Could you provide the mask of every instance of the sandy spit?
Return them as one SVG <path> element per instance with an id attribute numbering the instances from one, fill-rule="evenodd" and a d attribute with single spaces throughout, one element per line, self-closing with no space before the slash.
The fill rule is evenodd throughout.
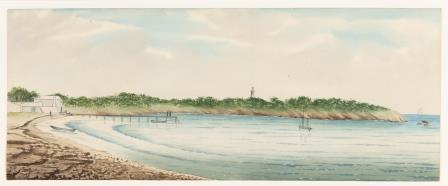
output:
<path id="1" fill-rule="evenodd" d="M 7 169 L 6 174 L 8 180 L 50 179 L 53 180 L 204 180 L 204 178 L 196 176 L 173 172 L 159 169 L 143 165 L 113 156 L 104 152 L 96 151 L 62 139 L 57 138 L 50 134 L 41 131 L 35 127 L 40 122 L 62 117 L 63 116 L 48 116 L 36 114 L 22 113 L 8 113 L 7 148 Z"/>

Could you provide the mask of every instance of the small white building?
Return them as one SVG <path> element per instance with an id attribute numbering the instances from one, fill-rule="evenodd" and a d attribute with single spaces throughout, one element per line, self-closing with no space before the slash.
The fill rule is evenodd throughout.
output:
<path id="1" fill-rule="evenodd" d="M 49 112 L 56 113 L 62 112 L 63 101 L 62 100 L 59 96 L 40 96 L 34 99 L 34 103 L 40 104 L 40 109 L 41 107 L 42 112 L 49 113 Z"/>
<path id="2" fill-rule="evenodd" d="M 20 112 L 36 112 L 43 113 L 43 111 L 41 107 L 41 106 L 42 105 L 37 102 L 21 102 L 23 103 L 19 103 L 20 107 Z"/>
<path id="3" fill-rule="evenodd" d="M 35 98 L 33 102 L 27 102 L 13 103 L 16 105 L 20 106 L 20 112 L 27 112 L 52 113 L 57 113 L 62 112 L 63 107 L 63 103 L 61 98 L 58 96 L 40 96 L 36 98 Z"/>

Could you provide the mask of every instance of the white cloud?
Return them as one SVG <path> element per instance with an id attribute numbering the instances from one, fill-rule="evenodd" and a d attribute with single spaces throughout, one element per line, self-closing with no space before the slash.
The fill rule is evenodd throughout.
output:
<path id="1" fill-rule="evenodd" d="M 142 30 L 136 27 L 114 23 L 112 22 L 91 20 L 71 15 L 59 13 L 49 10 L 17 10 L 9 12 L 8 19 L 14 20 L 9 27 L 17 27 L 24 26 L 20 24 L 26 23 L 28 28 L 33 29 L 30 35 L 39 35 L 41 39 L 48 39 L 61 40 L 76 39 L 74 40 L 83 39 L 108 32 L 121 31 L 137 31 Z M 30 18 L 33 22 L 29 22 Z M 49 29 L 42 29 L 46 27 Z"/>
<path id="2" fill-rule="evenodd" d="M 295 54 L 318 48 L 316 47 L 322 47 L 322 45 L 324 45 L 334 41 L 334 36 L 330 34 L 324 33 L 318 33 L 316 34 L 311 36 L 302 41 L 298 44 L 292 45 L 288 48 L 286 49 L 286 53 L 289 54 Z"/>
<path id="3" fill-rule="evenodd" d="M 72 27 L 73 29 L 71 30 L 64 26 L 64 27 L 68 32 L 50 37 L 49 39 L 61 40 L 74 39 L 82 39 L 105 33 L 109 32 L 120 31 L 125 31 L 138 30 L 138 29 L 134 27 L 126 26 L 108 22 L 100 22 L 97 24 L 93 23 L 91 24 L 95 26 L 89 28 L 86 24 L 87 29 L 78 29 L 83 27 L 81 26 L 83 25 L 72 25 L 68 28 Z M 87 21 L 81 19 L 80 22 L 85 21 Z M 90 23 L 85 23 L 88 24 Z M 74 28 L 79 28 L 77 29 Z"/>
<path id="4" fill-rule="evenodd" d="M 217 37 L 205 35 L 194 35 L 187 38 L 190 40 L 196 40 L 208 42 L 213 43 L 219 43 L 228 45 L 233 46 L 244 47 L 251 46 L 251 44 L 243 41 L 239 41 L 235 39 L 231 39 L 222 37 Z"/>
<path id="5" fill-rule="evenodd" d="M 288 15 L 284 15 L 282 19 L 281 25 L 273 30 L 274 31 L 268 32 L 268 35 L 273 36 L 275 36 L 283 33 L 289 31 L 287 30 L 293 27 L 298 25 L 299 24 L 297 19 L 294 19 L 292 16 Z"/>
<path id="6" fill-rule="evenodd" d="M 188 11 L 188 14 L 189 16 L 192 20 L 205 23 L 210 29 L 215 30 L 219 30 L 219 28 L 218 24 L 217 24 L 212 21 L 208 19 L 208 16 L 212 14 L 219 13 L 219 12 L 212 10 L 203 10 L 197 11 L 199 10 L 195 10 L 191 11 Z"/>
<path id="7" fill-rule="evenodd" d="M 158 49 L 151 47 L 147 47 L 145 51 L 147 53 L 151 55 L 153 55 L 163 58 L 168 59 L 172 59 L 173 57 L 173 55 L 169 52 L 164 50 Z"/>

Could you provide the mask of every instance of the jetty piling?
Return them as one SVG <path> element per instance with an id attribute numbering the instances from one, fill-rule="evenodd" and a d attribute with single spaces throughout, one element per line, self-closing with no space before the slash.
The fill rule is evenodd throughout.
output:
<path id="1" fill-rule="evenodd" d="M 133 122 L 139 124 L 143 122 L 144 122 L 146 117 L 146 123 L 148 123 L 148 126 L 151 127 L 151 123 L 154 123 L 156 128 L 158 128 L 158 123 L 165 123 L 165 127 L 167 128 L 170 124 L 174 124 L 175 128 L 179 127 L 179 119 L 177 116 L 173 116 L 171 112 L 168 112 L 163 114 L 162 113 L 158 113 L 150 115 L 136 115 L 138 116 L 119 114 L 72 114 L 75 115 L 91 118 L 94 117 L 97 119 L 102 118 L 105 124 L 108 119 L 108 118 L 113 121 L 116 121 L 118 117 L 122 123 L 123 121 L 125 125 L 126 124 L 132 125 L 132 123 L 135 117 L 137 117 L 136 121 Z M 129 117 L 129 122 L 125 121 L 125 117 Z M 151 118 L 155 118 L 152 121 Z M 137 125 L 140 126 L 142 125 Z"/>

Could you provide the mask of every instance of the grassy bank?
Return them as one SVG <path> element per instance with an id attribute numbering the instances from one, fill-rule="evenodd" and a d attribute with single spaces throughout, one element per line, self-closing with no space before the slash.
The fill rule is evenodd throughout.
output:
<path id="1" fill-rule="evenodd" d="M 74 113 L 118 114 L 144 114 L 169 111 L 183 113 L 223 114 L 248 115 L 282 116 L 287 117 L 306 117 L 318 119 L 345 120 L 382 120 L 400 122 L 404 120 L 399 113 L 388 108 L 380 106 L 353 100 L 345 100 L 337 98 L 321 99 L 314 99 L 303 96 L 281 100 L 275 97 L 268 100 L 256 97 L 244 98 L 230 98 L 218 99 L 211 97 L 205 97 L 178 99 L 163 99 L 142 94 L 126 93 L 124 92 L 117 95 L 101 97 L 68 97 L 60 94 L 56 94 L 62 98 L 68 111 Z"/>
<path id="2" fill-rule="evenodd" d="M 170 111 L 178 113 L 187 113 L 210 114 L 220 114 L 243 115 L 277 116 L 298 118 L 303 117 L 307 117 L 317 119 L 342 120 L 381 120 L 397 122 L 403 122 L 404 120 L 399 113 L 391 110 L 386 110 L 367 112 L 353 112 L 329 111 L 309 109 L 305 111 L 294 109 L 281 110 L 271 109 L 237 108 L 227 108 L 221 107 L 207 108 L 203 108 L 187 106 L 179 106 L 173 105 L 161 104 L 159 105 L 154 105 L 147 107 L 118 107 L 114 106 L 102 107 L 76 107 L 70 106 L 66 107 L 67 111 L 77 114 L 116 114 L 139 115 L 163 112 Z"/>

